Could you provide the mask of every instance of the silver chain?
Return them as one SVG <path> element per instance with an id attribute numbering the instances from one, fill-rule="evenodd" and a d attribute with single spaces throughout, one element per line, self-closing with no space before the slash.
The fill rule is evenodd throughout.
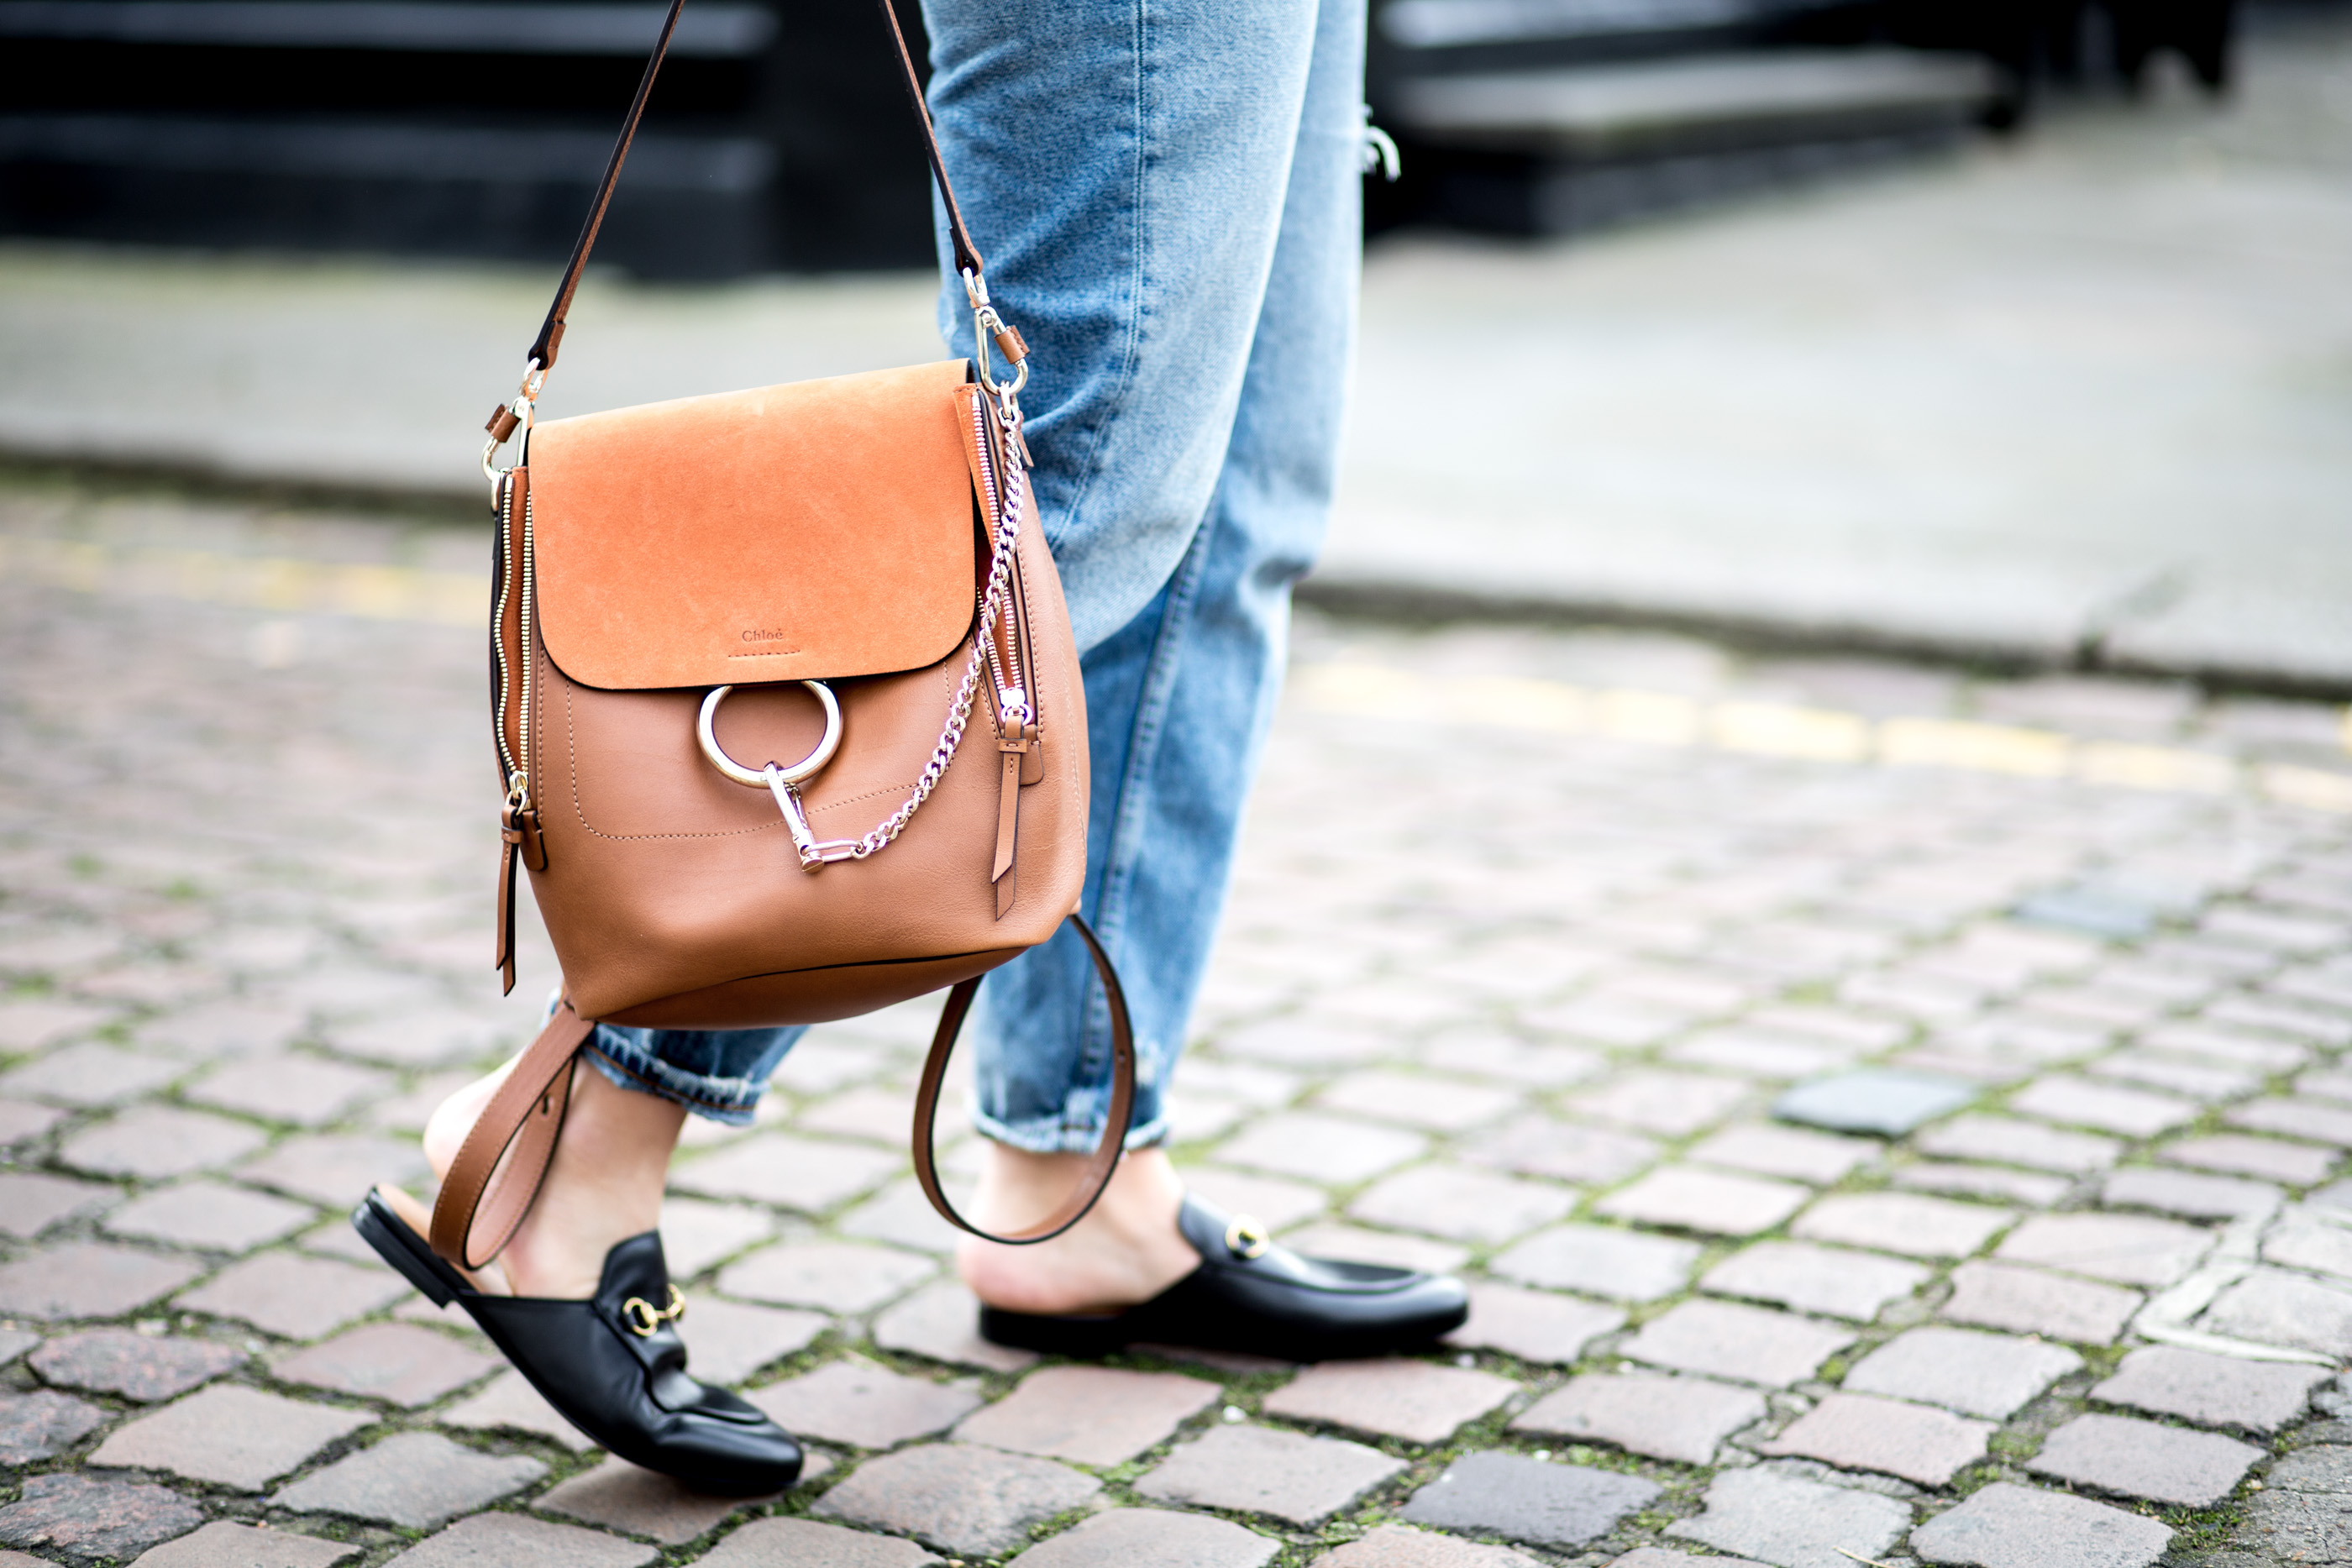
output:
<path id="1" fill-rule="evenodd" d="M 961 746 L 978 689 L 981 674 L 1003 611 L 1025 495 L 1018 434 L 1021 416 L 1016 403 L 1008 396 L 1000 405 L 1003 422 L 997 440 L 1003 501 L 987 586 L 982 601 L 971 656 L 933 754 L 908 798 L 887 819 L 856 841 L 850 853 L 860 861 L 879 852 L 896 839 L 939 783 Z"/>

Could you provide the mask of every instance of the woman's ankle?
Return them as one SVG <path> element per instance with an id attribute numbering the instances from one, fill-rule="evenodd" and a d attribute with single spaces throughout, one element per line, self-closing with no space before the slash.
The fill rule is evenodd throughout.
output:
<path id="1" fill-rule="evenodd" d="M 1045 1314 L 1114 1310 L 1151 1299 L 1197 1267 L 1200 1260 L 1176 1227 L 1184 1188 L 1162 1149 L 1129 1153 L 1093 1210 L 1060 1238 L 1034 1245 L 1011 1248 L 968 1236 L 960 1242 L 957 1263 L 965 1281 L 984 1302 L 1008 1310 Z M 1003 1231 L 1034 1223 L 1063 1200 L 1084 1169 L 1084 1155 L 1041 1155 L 991 1143 L 974 1211 L 975 1221 L 984 1228 Z"/>

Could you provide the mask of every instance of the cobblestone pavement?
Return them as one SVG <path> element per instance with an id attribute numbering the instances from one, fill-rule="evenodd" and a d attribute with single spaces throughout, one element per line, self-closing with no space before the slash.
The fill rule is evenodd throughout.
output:
<path id="1" fill-rule="evenodd" d="M 0 1568 L 107 1559 L 162 1565 L 785 1563 L 887 1568 L 927 1561 L 1364 1568 L 1953 1563 L 2007 1568 L 2352 1562 L 2352 1184 L 2335 1181 L 2352 1124 L 2352 768 L 2339 709 L 2096 680 L 1992 681 L 1889 664 L 1759 661 L 1666 638 L 1308 622 L 1179 1101 L 1180 1158 L 1199 1187 L 1318 1250 L 1466 1270 L 1476 1311 L 1441 1354 L 1310 1368 L 1170 1354 L 1069 1365 L 983 1346 L 904 1162 L 904 1125 L 924 1008 L 819 1030 L 784 1063 L 757 1128 L 692 1130 L 664 1222 L 698 1370 L 740 1387 L 812 1443 L 811 1477 L 788 1495 L 740 1505 L 694 1497 L 595 1452 L 538 1402 L 462 1322 L 432 1312 L 354 1243 L 341 1213 L 374 1178 L 417 1179 L 415 1132 L 440 1094 L 524 1039 L 553 967 L 541 944 L 503 1004 L 487 969 L 492 788 L 481 714 L 479 534 L 20 486 L 0 496 Z"/>

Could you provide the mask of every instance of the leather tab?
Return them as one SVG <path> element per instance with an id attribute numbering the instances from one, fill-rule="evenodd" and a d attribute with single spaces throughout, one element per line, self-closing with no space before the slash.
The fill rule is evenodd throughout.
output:
<path id="1" fill-rule="evenodd" d="M 516 979 L 515 945 L 516 928 L 516 863 L 523 838 L 511 805 L 501 810 L 501 844 L 496 903 L 496 932 L 494 966 L 501 974 L 501 995 L 511 994 Z"/>
<path id="2" fill-rule="evenodd" d="M 1017 329 L 1008 324 L 992 335 L 995 345 L 1010 365 L 1016 367 L 1027 358 L 1029 351 Z"/>
<path id="3" fill-rule="evenodd" d="M 551 1158 L 568 1106 L 572 1062 L 595 1027 L 572 1010 L 567 997 L 533 1042 L 519 1057 L 467 1136 L 444 1179 L 433 1211 L 429 1240 L 436 1254 L 462 1269 L 479 1270 L 499 1254 L 530 1209 Z"/>
<path id="4" fill-rule="evenodd" d="M 1055 1211 L 1031 1226 L 1002 1236 L 983 1230 L 965 1219 L 948 1200 L 939 1178 L 933 1125 L 949 1061 L 981 982 L 976 977 L 951 988 L 923 1068 L 915 1105 L 912 1134 L 913 1164 L 919 1186 L 936 1211 L 957 1229 L 1002 1245 L 1028 1245 L 1050 1239 L 1076 1225 L 1100 1198 L 1121 1157 L 1133 1108 L 1136 1061 L 1129 1013 L 1114 965 L 1087 924 L 1075 913 L 1067 918 L 1086 945 L 1107 997 L 1112 1033 L 1113 1082 L 1103 1136 L 1067 1197 Z"/>
<path id="5" fill-rule="evenodd" d="M 1033 722 L 1024 727 L 1020 781 L 1024 787 L 1043 782 L 1044 768 L 1040 726 Z"/>
<path id="6" fill-rule="evenodd" d="M 1001 786 L 996 842 L 991 878 L 996 888 L 996 917 L 1001 920 L 1011 909 L 1014 890 L 1014 867 L 1022 764 L 1026 747 L 1024 741 L 1001 739 Z"/>
<path id="7" fill-rule="evenodd" d="M 520 425 L 520 421 L 509 404 L 502 403 L 497 407 L 484 426 L 485 431 L 490 434 L 495 444 L 504 444 Z"/>

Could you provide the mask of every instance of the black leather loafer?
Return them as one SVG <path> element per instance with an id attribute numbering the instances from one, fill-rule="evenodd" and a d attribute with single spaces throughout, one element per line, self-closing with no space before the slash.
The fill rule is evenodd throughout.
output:
<path id="1" fill-rule="evenodd" d="M 1293 1362 L 1375 1355 L 1421 1346 L 1465 1322 L 1468 1314 L 1466 1291 L 1457 1280 L 1404 1269 L 1307 1258 L 1274 1244 L 1255 1223 L 1228 1216 L 1200 1197 L 1188 1194 L 1180 1211 L 1180 1228 L 1203 1260 L 1198 1269 L 1150 1301 L 1114 1314 L 1037 1315 L 982 1306 L 979 1332 L 996 1343 L 1070 1356 L 1100 1355 L 1133 1343 L 1160 1343 L 1253 1354 Z"/>
<path id="2" fill-rule="evenodd" d="M 455 1299 L 540 1393 L 582 1431 L 619 1457 L 712 1495 L 755 1496 L 783 1490 L 798 1479 L 803 1457 L 796 1441 L 759 1410 L 730 1392 L 705 1385 L 686 1374 L 687 1350 L 672 1323 L 681 1306 L 669 1282 L 658 1231 L 622 1240 L 607 1253 L 597 1293 L 586 1301 L 489 1295 L 476 1290 L 373 1192 L 352 1213 L 352 1225 L 378 1253 L 438 1307 Z"/>

